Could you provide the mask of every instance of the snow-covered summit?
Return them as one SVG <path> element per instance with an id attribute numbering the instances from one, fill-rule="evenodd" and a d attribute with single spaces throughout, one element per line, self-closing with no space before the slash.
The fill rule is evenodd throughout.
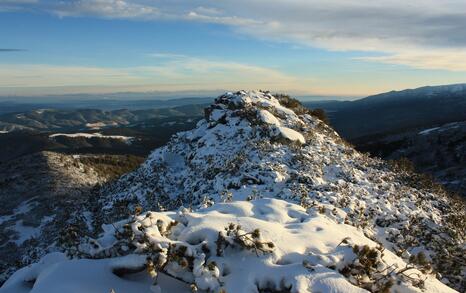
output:
<path id="1" fill-rule="evenodd" d="M 215 103 L 205 110 L 205 118 L 199 122 L 194 130 L 177 134 L 165 147 L 155 150 L 139 170 L 126 176 L 116 184 L 103 201 L 111 208 L 111 204 L 117 200 L 134 199 L 145 207 L 163 206 L 168 209 L 182 205 L 196 205 L 207 199 L 222 200 L 226 193 L 233 193 L 233 200 L 244 200 L 254 192 L 266 196 L 287 198 L 293 196 L 288 183 L 292 183 L 299 173 L 305 174 L 307 170 L 300 171 L 299 163 L 306 159 L 313 160 L 322 167 L 331 163 L 332 152 L 340 153 L 344 150 L 353 153 L 352 149 L 342 144 L 342 141 L 332 129 L 313 116 L 299 104 L 295 104 L 293 109 L 283 106 L 287 103 L 297 103 L 289 98 L 282 97 L 281 101 L 267 92 L 250 92 L 228 93 L 216 99 Z M 305 176 L 318 181 L 322 179 L 321 169 L 312 171 Z M 296 160 L 297 154 L 306 154 L 307 158 Z M 333 176 L 329 168 L 326 175 Z"/>
<path id="2" fill-rule="evenodd" d="M 235 292 L 419 292 L 448 292 L 452 291 L 435 278 L 461 291 L 465 288 L 465 206 L 447 197 L 442 191 L 422 184 L 404 170 L 391 168 L 385 163 L 357 152 L 324 123 L 293 99 L 260 91 L 242 92 L 222 94 L 205 112 L 205 117 L 194 130 L 176 134 L 167 145 L 154 151 L 140 168 L 103 190 L 98 203 L 102 208 L 93 214 L 94 223 L 107 223 L 127 217 L 129 210 L 154 210 L 105 226 L 105 231 L 98 239 L 81 242 L 73 250 L 76 255 L 102 259 L 94 263 L 111 271 L 116 262 L 128 272 L 141 267 L 177 278 L 200 290 Z M 59 275 L 58 267 L 83 266 L 80 262 L 49 265 L 40 270 L 18 272 L 5 286 L 16 289 L 24 275 L 39 281 Z M 153 288 L 156 292 L 164 287 L 160 285 Z M 101 260 L 108 257 L 119 257 L 111 260 Z M 79 283 L 91 283 L 90 278 Z"/>

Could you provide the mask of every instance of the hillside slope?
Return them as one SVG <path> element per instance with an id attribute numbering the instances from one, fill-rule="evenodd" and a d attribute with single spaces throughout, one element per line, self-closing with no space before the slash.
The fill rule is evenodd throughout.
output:
<path id="1" fill-rule="evenodd" d="M 437 186 L 416 180 L 415 175 L 402 170 L 393 170 L 385 163 L 361 154 L 348 145 L 329 127 L 315 117 L 295 100 L 285 97 L 276 98 L 266 92 L 240 92 L 221 95 L 205 112 L 205 118 L 198 123 L 196 129 L 178 134 L 164 147 L 155 150 L 140 168 L 103 189 L 97 199 L 80 212 L 92 214 L 92 226 L 127 218 L 111 225 L 105 225 L 103 233 L 97 239 L 76 237 L 77 230 L 62 242 L 68 254 L 81 259 L 68 261 L 61 255 L 51 255 L 34 266 L 18 271 L 2 288 L 0 292 L 42 292 L 64 289 L 68 292 L 76 292 L 78 284 L 91 292 L 113 289 L 120 291 L 134 290 L 158 281 L 157 275 L 170 276 L 187 283 L 195 290 L 234 292 L 423 292 L 454 292 L 436 279 L 460 291 L 465 289 L 465 208 L 463 203 L 450 198 Z M 153 292 L 186 292 L 187 287 L 170 290 L 171 282 L 152 285 Z M 95 270 L 93 274 L 80 273 L 73 278 L 70 273 L 84 268 Z M 145 269 L 153 276 L 153 281 L 138 273 Z M 73 229 L 87 229 L 86 220 Z M 141 214 L 141 210 L 156 211 Z"/>
<path id="2" fill-rule="evenodd" d="M 372 137 L 364 137 L 354 142 L 358 149 L 388 160 L 395 160 L 406 158 L 413 163 L 413 165 L 417 171 L 422 173 L 431 174 L 435 180 L 443 185 L 450 190 L 458 193 L 466 197 L 466 121 L 450 123 L 431 128 L 419 130 L 402 132 L 397 134 L 387 135 L 383 135 Z"/>
<path id="3" fill-rule="evenodd" d="M 90 192 L 96 185 L 102 184 L 134 169 L 140 162 L 140 158 L 129 156 L 75 156 L 49 152 L 40 152 L 30 155 L 24 156 L 15 160 L 0 164 L 0 229 L 2 233 L 0 239 L 0 272 L 0 282 L 15 266 L 27 264 L 33 259 L 44 254 L 47 247 L 56 241 L 61 227 L 65 225 L 65 221 L 75 210 L 79 210 L 79 206 L 88 201 Z"/>

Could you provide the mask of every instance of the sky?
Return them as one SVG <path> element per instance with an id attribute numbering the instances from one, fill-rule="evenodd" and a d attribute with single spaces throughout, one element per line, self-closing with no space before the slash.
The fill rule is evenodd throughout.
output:
<path id="1" fill-rule="evenodd" d="M 266 0 L 73 0 L 69 1 L 33 0 L 0 0 L 0 96 L 41 95 L 79 93 L 211 91 L 250 89 L 264 89 L 300 95 L 315 95 L 355 97 L 428 85 L 466 83 L 466 0 L 456 0 Z"/>

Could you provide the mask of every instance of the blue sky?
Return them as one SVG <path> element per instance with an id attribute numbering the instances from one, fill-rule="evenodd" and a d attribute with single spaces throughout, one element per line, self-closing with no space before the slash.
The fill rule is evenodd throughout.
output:
<path id="1" fill-rule="evenodd" d="M 206 91 L 252 89 L 257 88 L 289 92 L 293 94 L 360 96 L 391 90 L 428 85 L 466 82 L 466 5 L 464 1 L 446 0 L 441 8 L 434 0 L 414 1 L 408 5 L 401 1 L 391 0 L 381 2 L 361 0 L 351 2 L 340 0 L 271 0 L 229 1 L 91 0 L 69 1 L 27 0 L 0 0 L 0 95 L 40 95 L 44 94 L 167 91 Z"/>

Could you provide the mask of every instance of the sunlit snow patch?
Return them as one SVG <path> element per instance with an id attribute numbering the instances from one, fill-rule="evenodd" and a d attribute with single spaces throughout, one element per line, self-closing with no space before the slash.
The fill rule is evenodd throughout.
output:
<path id="1" fill-rule="evenodd" d="M 51 138 L 59 137 L 61 136 L 73 138 L 83 137 L 86 138 L 94 138 L 113 139 L 120 140 L 128 144 L 132 143 L 134 139 L 134 137 L 121 136 L 115 135 L 103 135 L 100 133 L 58 133 L 48 136 Z"/>

